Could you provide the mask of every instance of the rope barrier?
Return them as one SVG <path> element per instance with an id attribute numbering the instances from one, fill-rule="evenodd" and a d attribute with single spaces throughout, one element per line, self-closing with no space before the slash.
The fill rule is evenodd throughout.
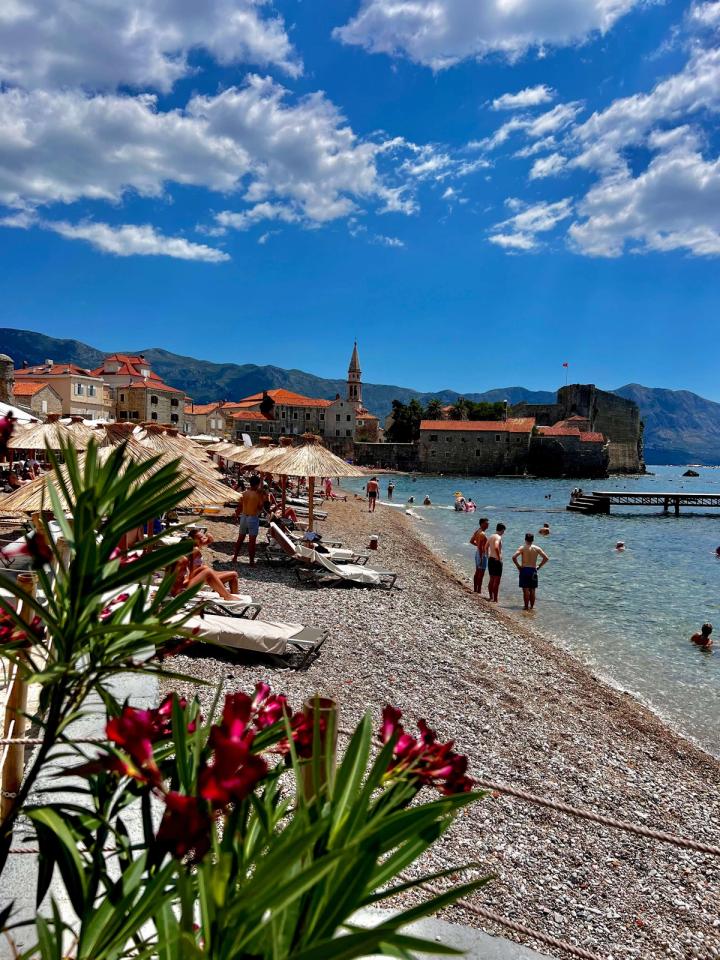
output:
<path id="1" fill-rule="evenodd" d="M 18 738 L 7 737 L 5 738 L 0 738 L 0 745 L 22 744 L 27 745 L 38 745 L 44 742 L 43 738 L 24 738 L 26 737 Z M 72 744 L 98 744 L 107 743 L 107 738 L 79 738 L 81 739 L 72 738 Z M 58 741 L 60 745 L 64 741 Z"/>

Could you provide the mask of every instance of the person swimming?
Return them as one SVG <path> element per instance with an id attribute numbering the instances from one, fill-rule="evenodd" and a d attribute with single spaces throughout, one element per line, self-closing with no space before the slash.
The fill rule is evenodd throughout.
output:
<path id="1" fill-rule="evenodd" d="M 550 535 L 550 531 L 551 532 L 549 523 L 545 522 L 538 532 L 539 534 L 545 536 Z"/>
<path id="2" fill-rule="evenodd" d="M 430 495 L 425 495 L 425 497 L 423 501 L 423 505 L 431 505 L 432 502 L 429 496 Z"/>
<path id="3" fill-rule="evenodd" d="M 415 498 L 414 496 L 410 496 L 408 499 L 407 503 L 410 504 L 414 504 L 415 502 Z"/>
<path id="4" fill-rule="evenodd" d="M 709 623 L 702 624 L 701 631 L 692 635 L 690 639 L 696 645 L 704 649 L 709 649 L 713 646 L 713 641 L 711 637 L 713 626 Z"/>
<path id="5" fill-rule="evenodd" d="M 616 544 L 615 549 L 616 551 L 621 552 L 625 550 L 625 543 L 622 541 L 618 541 Z"/>

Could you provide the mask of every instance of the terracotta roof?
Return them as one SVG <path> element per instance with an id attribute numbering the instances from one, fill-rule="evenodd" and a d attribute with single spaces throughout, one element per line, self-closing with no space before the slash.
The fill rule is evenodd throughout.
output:
<path id="1" fill-rule="evenodd" d="M 586 417 L 578 415 L 575 415 L 562 422 L 567 422 L 567 423 L 575 421 L 585 421 L 589 419 L 589 417 Z"/>
<path id="2" fill-rule="evenodd" d="M 127 387 L 123 387 L 119 389 L 146 389 L 156 391 L 161 391 L 177 393 L 182 393 L 182 390 L 170 386 L 158 380 L 152 380 L 148 378 L 132 381 Z"/>
<path id="3" fill-rule="evenodd" d="M 49 384 L 41 381 L 29 382 L 20 382 L 16 381 L 13 390 L 14 395 L 18 397 L 29 397 L 33 396 L 40 391 L 49 386 Z"/>
<path id="4" fill-rule="evenodd" d="M 441 420 L 423 420 L 420 424 L 420 431 L 449 431 L 464 432 L 531 433 L 535 423 L 535 418 L 508 418 L 508 421 L 463 421 Z"/>
<path id="5" fill-rule="evenodd" d="M 15 370 L 15 377 L 16 379 L 41 375 L 44 376 L 55 376 L 71 374 L 86 376 L 91 376 L 90 370 L 71 363 L 54 363 L 50 365 L 44 363 L 36 365 L 25 367 Z"/>
<path id="6" fill-rule="evenodd" d="M 586 433 L 581 433 L 580 438 L 581 442 L 592 442 L 605 443 L 605 437 L 602 433 L 596 432 L 584 432 Z"/>
<path id="7" fill-rule="evenodd" d="M 189 405 L 185 407 L 185 412 L 193 414 L 197 414 L 204 415 L 223 407 L 222 402 L 218 401 L 209 403 Z"/>
<path id="8" fill-rule="evenodd" d="M 274 418 L 260 411 L 252 410 L 248 410 L 239 412 L 232 415 L 233 419 L 237 421 L 256 421 L 260 420 L 265 421 L 273 421 Z"/>
<path id="9" fill-rule="evenodd" d="M 308 407 L 326 407 L 330 406 L 332 401 L 306 397 L 284 389 L 275 389 L 267 391 L 268 396 L 277 404 L 289 406 Z M 239 404 L 251 403 L 255 404 L 263 401 L 264 393 L 261 392 L 242 399 Z"/>
<path id="10" fill-rule="evenodd" d="M 101 366 L 92 371 L 92 375 L 101 376 L 105 373 L 111 376 L 120 375 L 125 376 L 138 377 L 142 376 L 141 370 L 144 368 L 148 369 L 148 379 L 161 382 L 161 378 L 155 373 L 151 369 L 149 362 L 139 357 L 116 353 L 106 357 Z M 108 361 L 118 363 L 119 367 L 118 371 L 106 371 L 105 366 Z"/>
<path id="11" fill-rule="evenodd" d="M 582 432 L 576 427 L 565 426 L 561 424 L 557 424 L 551 427 L 542 426 L 537 429 L 540 436 L 555 437 L 572 437 L 584 442 L 604 442 L 605 439 L 603 433 L 593 432 Z"/>
<path id="12" fill-rule="evenodd" d="M 380 419 L 364 408 L 360 408 L 356 413 L 356 418 L 361 418 L 367 420 L 369 419 L 374 420 Z"/>

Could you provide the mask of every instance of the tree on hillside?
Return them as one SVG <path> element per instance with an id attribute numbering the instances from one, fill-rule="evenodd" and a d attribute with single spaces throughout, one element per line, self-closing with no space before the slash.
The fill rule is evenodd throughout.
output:
<path id="1" fill-rule="evenodd" d="M 416 442 L 419 438 L 420 424 L 425 415 L 425 410 L 417 399 L 413 398 L 409 403 L 405 404 L 398 400 L 393 400 L 392 423 L 387 432 L 387 437 L 391 442 L 402 443 Z"/>
<path id="2" fill-rule="evenodd" d="M 470 403 L 463 397 L 459 397 L 451 409 L 450 414 L 450 418 L 453 420 L 465 420 L 469 419 Z"/>
<path id="3" fill-rule="evenodd" d="M 428 403 L 425 409 L 425 419 L 432 420 L 439 420 L 443 418 L 443 403 L 437 398 L 432 398 Z"/>

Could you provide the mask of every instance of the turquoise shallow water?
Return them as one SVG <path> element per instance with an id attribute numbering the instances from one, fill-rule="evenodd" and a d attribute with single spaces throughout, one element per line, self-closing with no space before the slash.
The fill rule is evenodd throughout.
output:
<path id="1" fill-rule="evenodd" d="M 593 489 L 720 491 L 720 469 L 697 467 L 700 478 L 683 478 L 684 467 L 648 467 L 656 475 L 595 481 L 542 480 L 432 476 L 395 476 L 394 504 L 401 507 L 414 495 L 416 523 L 436 542 L 438 552 L 473 576 L 473 548 L 467 543 L 481 515 L 489 516 L 492 531 L 497 521 L 505 522 L 505 569 L 499 605 L 519 617 L 531 616 L 534 626 L 588 663 L 596 672 L 643 700 L 674 727 L 720 757 L 720 561 L 714 554 L 720 542 L 720 510 L 664 517 L 652 508 L 614 507 L 610 516 L 584 516 L 565 510 L 572 487 L 579 484 L 587 492 Z M 524 615 L 516 572 L 508 560 L 528 530 L 536 533 L 543 522 L 550 522 L 552 536 L 536 539 L 552 558 L 541 575 L 535 614 Z M 715 624 L 715 651 L 708 653 L 689 644 L 689 636 L 707 619 Z M 478 513 L 456 513 L 452 507 L 455 490 L 476 501 Z M 342 485 L 360 492 L 364 481 L 345 481 Z M 625 540 L 627 550 L 621 554 L 614 549 L 616 541 Z M 387 476 L 381 476 L 382 501 L 386 501 Z M 434 501 L 431 507 L 421 506 L 426 493 Z"/>

